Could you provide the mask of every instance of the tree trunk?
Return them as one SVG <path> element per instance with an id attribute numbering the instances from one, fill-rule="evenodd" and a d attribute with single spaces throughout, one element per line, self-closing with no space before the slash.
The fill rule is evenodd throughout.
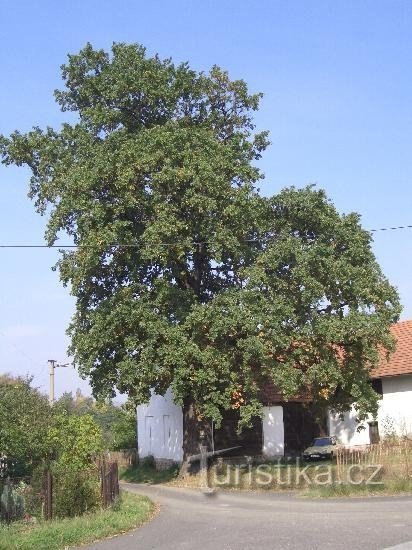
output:
<path id="1" fill-rule="evenodd" d="M 211 422 L 200 417 L 197 411 L 195 403 L 189 399 L 184 402 L 183 413 L 183 462 L 180 471 L 180 475 L 184 476 L 188 474 L 199 470 L 200 461 L 191 462 L 190 459 L 193 455 L 198 455 L 201 451 L 200 446 L 206 447 L 207 452 L 212 450 L 213 443 L 212 438 L 212 426 Z"/>

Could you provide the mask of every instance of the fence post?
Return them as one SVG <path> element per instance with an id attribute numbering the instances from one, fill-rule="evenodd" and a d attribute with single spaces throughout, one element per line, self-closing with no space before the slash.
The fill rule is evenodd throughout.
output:
<path id="1" fill-rule="evenodd" d="M 48 469 L 45 474 L 43 478 L 43 485 L 44 507 L 44 516 L 46 520 L 51 520 L 53 516 L 53 481 L 50 469 Z"/>
<path id="2" fill-rule="evenodd" d="M 118 463 L 114 461 L 113 466 L 113 501 L 118 499 L 119 494 L 119 484 L 118 467 Z"/>
<path id="3" fill-rule="evenodd" d="M 101 486 L 101 491 L 102 503 L 105 508 L 107 504 L 107 489 L 106 468 L 106 461 L 104 456 L 103 456 L 100 463 Z"/>
<path id="4" fill-rule="evenodd" d="M 115 501 L 119 495 L 118 462 L 107 462 L 104 456 L 100 462 L 101 489 L 101 493 L 102 505 L 106 507 Z"/>

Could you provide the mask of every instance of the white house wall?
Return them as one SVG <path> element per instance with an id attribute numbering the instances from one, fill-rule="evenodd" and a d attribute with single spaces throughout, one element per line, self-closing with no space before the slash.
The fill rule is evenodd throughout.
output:
<path id="1" fill-rule="evenodd" d="M 340 443 L 346 446 L 351 446 L 366 445 L 370 443 L 369 432 L 369 426 L 365 422 L 360 424 L 356 422 L 356 412 L 353 407 L 349 412 L 344 414 L 343 420 L 340 419 L 338 415 L 329 414 L 329 434 L 337 437 Z M 358 431 L 359 427 L 363 428 Z"/>
<path id="2" fill-rule="evenodd" d="M 401 376 L 382 378 L 382 399 L 380 400 L 378 414 L 377 418 L 380 437 L 383 438 L 391 432 L 399 436 L 404 436 L 412 433 L 412 375 L 401 375 Z M 342 421 L 336 416 L 330 415 L 329 421 L 330 435 L 336 435 L 343 445 L 352 446 L 370 444 L 369 431 L 369 427 L 367 422 L 360 424 L 364 429 L 357 431 L 359 424 L 356 421 L 356 413 L 353 407 L 350 412 L 346 413 Z"/>
<path id="3" fill-rule="evenodd" d="M 284 454 L 284 433 L 283 410 L 283 406 L 273 406 L 269 407 L 263 407 L 264 416 L 263 417 L 263 455 L 267 458 L 271 458 L 282 457 Z"/>
<path id="4" fill-rule="evenodd" d="M 378 416 L 378 424 L 381 436 L 385 435 L 384 430 L 390 431 L 393 427 L 398 436 L 404 436 L 412 433 L 412 375 L 403 375 L 394 377 L 382 378 L 383 399 L 380 406 Z"/>
<path id="5" fill-rule="evenodd" d="M 137 407 L 138 441 L 138 451 L 140 459 L 147 456 L 152 456 L 156 459 L 165 459 L 180 462 L 183 460 L 183 416 L 182 409 L 173 402 L 171 391 L 169 389 L 164 396 L 153 395 L 147 405 L 141 405 Z"/>

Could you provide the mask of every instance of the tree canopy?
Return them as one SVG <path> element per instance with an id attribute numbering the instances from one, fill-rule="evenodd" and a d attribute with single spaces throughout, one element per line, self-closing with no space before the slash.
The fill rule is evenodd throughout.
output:
<path id="1" fill-rule="evenodd" d="M 378 349 L 392 349 L 388 326 L 398 318 L 400 308 L 397 293 L 385 278 L 371 250 L 371 235 L 362 229 L 358 214 L 340 215 L 323 191 L 311 187 L 286 189 L 272 197 L 260 196 L 257 186 L 262 175 L 256 163 L 268 145 L 268 132 L 256 133 L 252 113 L 258 109 L 261 94 L 251 94 L 243 80 L 231 80 L 227 73 L 215 65 L 208 73 L 196 72 L 187 65 L 149 56 L 141 45 L 114 44 L 110 53 L 87 46 L 61 67 L 65 89 L 54 94 L 61 109 L 78 115 L 75 123 L 64 123 L 59 130 L 35 128 L 26 134 L 17 132 L 0 140 L 3 163 L 29 166 L 32 172 L 30 193 L 40 214 L 50 213 L 46 236 L 48 244 L 54 244 L 62 231 L 71 237 L 78 248 L 64 251 L 58 265 L 63 283 L 69 285 L 76 300 L 76 311 L 70 327 L 71 351 L 81 374 L 89 376 L 96 395 L 111 395 L 116 387 L 140 403 L 149 399 L 151 389 L 162 394 L 170 386 L 178 403 L 193 402 L 199 415 L 220 422 L 222 411 L 238 407 L 243 424 L 260 412 L 259 389 L 266 380 L 273 381 L 287 399 L 309 389 L 314 401 L 342 411 L 356 401 L 360 417 L 376 410 L 377 396 L 368 384 L 369 373 L 378 360 Z"/>

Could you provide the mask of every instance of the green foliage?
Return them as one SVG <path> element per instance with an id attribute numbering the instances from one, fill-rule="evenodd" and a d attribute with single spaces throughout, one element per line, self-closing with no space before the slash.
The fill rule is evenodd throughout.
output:
<path id="1" fill-rule="evenodd" d="M 54 455 L 56 459 L 52 464 L 54 507 L 53 513 L 58 517 L 75 516 L 97 508 L 100 503 L 100 491 L 98 470 L 95 461 L 103 449 L 102 431 L 90 414 L 78 415 L 63 413 L 54 416 L 52 425 L 47 435 L 50 447 L 54 449 Z"/>
<path id="2" fill-rule="evenodd" d="M 22 518 L 25 510 L 25 501 L 22 492 L 22 487 L 13 485 L 10 481 L 6 481 L 2 487 L 0 498 L 0 520 L 9 523 Z"/>
<path id="3" fill-rule="evenodd" d="M 172 387 L 178 396 L 186 378 L 192 379 L 196 401 L 209 394 L 211 386 L 221 388 L 219 399 L 209 399 L 205 406 L 208 416 L 217 417 L 216 405 L 230 408 L 235 391 L 245 400 L 236 402 L 246 422 L 259 408 L 259 389 L 266 380 L 272 380 L 287 399 L 309 390 L 319 408 L 330 406 L 338 411 L 346 409 L 356 401 L 359 418 L 377 410 L 377 396 L 369 384 L 369 371 L 379 360 L 378 345 L 390 350 L 393 342 L 387 330 L 400 311 L 396 292 L 382 274 L 370 248 L 370 235 L 360 228 L 358 215 L 340 216 L 323 192 L 307 188 L 285 190 L 270 200 L 272 215 L 268 222 L 272 236 L 253 264 L 239 271 L 244 283 L 238 287 L 225 290 L 208 303 L 193 308 L 185 321 L 186 330 L 191 336 L 189 358 L 176 371 Z"/>
<path id="4" fill-rule="evenodd" d="M 96 402 L 92 412 L 91 413 L 96 422 L 102 429 L 105 447 L 109 450 L 121 450 L 136 447 L 136 412 L 133 416 L 122 407 L 116 406 L 109 400 L 101 402 Z"/>
<path id="5" fill-rule="evenodd" d="M 158 470 L 154 466 L 143 462 L 134 468 L 124 468 L 120 469 L 119 476 L 121 480 L 134 483 L 146 483 L 153 484 L 166 483 L 176 479 L 179 473 L 179 465 L 171 466 L 170 468 Z"/>
<path id="6" fill-rule="evenodd" d="M 89 414 L 93 415 L 95 408 L 96 402 L 92 397 L 84 396 L 78 388 L 75 395 L 73 396 L 72 392 L 66 392 L 61 395 L 55 402 L 53 406 L 54 411 L 59 414 L 61 413 L 65 413 L 69 415 L 76 414 L 76 415 Z"/>
<path id="7" fill-rule="evenodd" d="M 70 517 L 79 516 L 87 512 L 98 508 L 101 504 L 99 475 L 96 467 L 89 465 L 88 468 L 84 467 L 80 468 L 68 465 L 62 461 L 58 461 L 53 467 L 54 498 L 53 505 L 53 513 L 55 517 Z"/>
<path id="8" fill-rule="evenodd" d="M 146 497 L 124 493 L 121 499 L 120 506 L 116 504 L 116 509 L 110 508 L 98 510 L 92 513 L 77 517 L 61 519 L 55 519 L 51 521 L 37 523 L 33 525 L 18 523 L 0 527 L 0 548 L 10 550 L 37 550 L 41 549 L 56 550 L 67 547 L 75 547 L 128 531 L 137 527 L 149 519 L 154 509 L 153 503 Z"/>
<path id="9" fill-rule="evenodd" d="M 32 470 L 48 453 L 46 435 L 50 419 L 50 408 L 46 396 L 30 386 L 31 380 L 19 377 L 15 378 L 4 374 L 0 378 L 0 454 L 5 455 L 12 466 L 9 473 L 15 476 L 29 475 Z"/>
<path id="10" fill-rule="evenodd" d="M 46 396 L 30 386 L 31 380 L 2 375 L 0 379 L 0 449 L 12 466 L 9 473 L 14 476 L 29 475 L 41 470 L 42 465 L 56 459 L 63 463 L 79 469 L 89 466 L 94 457 L 100 454 L 104 447 L 101 428 L 84 406 L 84 402 L 95 404 L 93 399 L 82 398 L 76 402 L 82 414 L 75 414 L 73 409 L 65 406 L 69 401 L 64 397 L 55 407 L 50 408 Z"/>
<path id="11" fill-rule="evenodd" d="M 65 393 L 58 399 L 54 405 L 55 411 L 62 412 L 69 414 L 82 415 L 87 414 L 91 415 L 96 423 L 102 430 L 103 445 L 104 449 L 111 450 L 121 450 L 136 447 L 136 411 L 134 406 L 131 410 L 126 410 L 125 406 L 121 407 L 115 405 L 109 400 L 97 401 L 90 397 L 84 397 L 79 390 L 74 397 L 71 393 Z"/>
<path id="12" fill-rule="evenodd" d="M 147 455 L 149 456 L 145 456 L 141 461 L 141 466 L 144 468 L 150 468 L 155 469 L 155 460 L 153 455 Z"/>
<path id="13" fill-rule="evenodd" d="M 359 418 L 376 411 L 377 399 L 368 382 L 369 371 L 378 361 L 377 347 L 390 350 L 389 325 L 398 319 L 400 308 L 397 294 L 384 277 L 371 251 L 371 239 L 356 214 L 340 215 L 323 192 L 311 188 L 285 190 L 272 198 L 261 198 L 256 187 L 261 175 L 255 163 L 268 145 L 266 132 L 254 134 L 253 111 L 259 107 L 260 94 L 250 95 L 244 81 L 233 81 L 217 66 L 208 73 L 197 73 L 184 64 L 148 57 L 142 46 L 115 44 L 110 54 L 88 45 L 63 66 L 64 91 L 55 92 L 59 106 L 78 115 L 77 123 L 63 125 L 60 131 L 35 129 L 24 135 L 17 132 L 0 140 L 4 164 L 28 165 L 32 172 L 30 193 L 40 213 L 50 212 L 46 238 L 51 245 L 64 230 L 79 247 L 62 255 L 58 265 L 63 283 L 69 284 L 76 299 L 76 311 L 69 330 L 72 340 L 71 351 L 82 375 L 89 375 L 96 395 L 113 395 L 115 386 L 140 403 L 148 399 L 152 388 L 161 395 L 170 385 L 178 402 L 194 402 L 200 416 L 211 418 L 218 424 L 224 409 L 238 408 L 243 425 L 260 412 L 259 387 L 269 379 L 276 384 L 286 399 L 308 389 L 319 408 L 328 404 L 340 412 L 356 401 Z"/>
<path id="14" fill-rule="evenodd" d="M 28 493 L 29 504 L 34 507 L 38 506 L 35 496 L 41 492 L 44 470 L 51 467 L 54 481 L 54 513 L 61 517 L 81 514 L 97 507 L 100 503 L 99 479 L 97 469 L 94 462 L 104 448 L 101 429 L 91 414 L 86 414 L 84 405 L 81 414 L 68 413 L 65 407 L 70 402 L 66 399 L 56 407 L 50 408 L 46 398 L 30 386 L 30 380 L 3 376 L 0 380 L 0 409 L 3 413 L 0 422 L 0 447 L 13 466 L 10 473 L 14 475 L 28 474 L 32 475 L 32 491 Z M 24 509 L 24 496 L 22 491 L 7 482 L 0 494 L 0 513 L 2 518 L 11 521 L 22 517 Z"/>
<path id="15" fill-rule="evenodd" d="M 101 429 L 96 423 L 91 415 L 84 415 L 80 416 L 72 415 L 63 414 L 57 415 L 53 418 L 53 423 L 47 434 L 47 438 L 50 448 L 54 449 L 54 454 L 58 460 L 58 464 L 64 467 L 79 471 L 88 468 L 92 462 L 103 451 L 103 445 Z"/>

